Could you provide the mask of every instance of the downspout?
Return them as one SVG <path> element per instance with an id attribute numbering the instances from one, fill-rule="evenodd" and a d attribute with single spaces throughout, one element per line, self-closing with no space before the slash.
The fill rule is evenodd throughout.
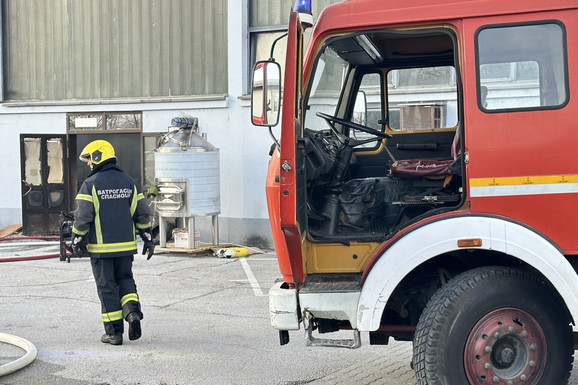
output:
<path id="1" fill-rule="evenodd" d="M 3 22 L 3 17 L 4 1 L 2 0 L 0 3 L 0 103 L 4 101 L 4 59 L 3 61 L 4 53 L 4 47 Z"/>

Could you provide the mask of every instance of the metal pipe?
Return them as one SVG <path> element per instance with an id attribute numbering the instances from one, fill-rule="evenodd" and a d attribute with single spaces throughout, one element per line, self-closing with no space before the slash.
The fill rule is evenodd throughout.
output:
<path id="1" fill-rule="evenodd" d="M 219 230 L 218 219 L 218 215 L 212 215 L 212 245 L 215 246 L 219 244 Z"/>
<path id="2" fill-rule="evenodd" d="M 188 248 L 189 250 L 196 249 L 195 240 L 195 217 L 194 216 L 188 218 Z"/>
<path id="3" fill-rule="evenodd" d="M 166 247 L 167 238 L 166 237 L 166 224 L 165 219 L 161 216 L 159 214 L 159 246 L 162 247 Z"/>

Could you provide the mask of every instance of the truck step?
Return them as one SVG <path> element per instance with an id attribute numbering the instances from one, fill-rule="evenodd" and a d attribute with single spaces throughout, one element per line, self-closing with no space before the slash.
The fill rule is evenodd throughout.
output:
<path id="1" fill-rule="evenodd" d="M 353 339 L 339 339 L 319 338 L 313 337 L 313 329 L 312 322 L 309 322 L 308 326 L 305 329 L 305 342 L 306 346 L 327 347 L 335 347 L 348 348 L 353 349 L 361 347 L 361 339 L 359 330 L 353 330 Z"/>
<path id="2" fill-rule="evenodd" d="M 307 276 L 307 280 L 303 283 L 299 289 L 301 293 L 337 292 L 356 292 L 360 291 L 361 287 L 360 283 L 361 279 L 361 274 L 333 274 L 311 274 Z"/>

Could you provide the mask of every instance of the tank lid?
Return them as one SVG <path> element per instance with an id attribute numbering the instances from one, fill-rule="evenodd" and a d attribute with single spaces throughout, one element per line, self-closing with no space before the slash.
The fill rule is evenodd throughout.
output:
<path id="1" fill-rule="evenodd" d="M 175 129 L 163 135 L 156 151 L 166 152 L 179 151 L 218 151 L 214 146 L 198 133 L 198 122 L 197 118 L 174 118 L 171 123 L 173 128 Z"/>

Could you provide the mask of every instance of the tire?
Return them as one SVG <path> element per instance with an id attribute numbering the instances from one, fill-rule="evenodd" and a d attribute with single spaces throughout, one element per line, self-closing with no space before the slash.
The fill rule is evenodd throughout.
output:
<path id="1" fill-rule="evenodd" d="M 452 279 L 433 296 L 424 310 L 417 325 L 414 341 L 413 362 L 418 385 L 510 384 L 541 385 L 567 384 L 572 367 L 573 357 L 573 336 L 570 316 L 557 293 L 548 285 L 534 275 L 522 270 L 500 267 L 484 267 L 471 270 Z"/>

